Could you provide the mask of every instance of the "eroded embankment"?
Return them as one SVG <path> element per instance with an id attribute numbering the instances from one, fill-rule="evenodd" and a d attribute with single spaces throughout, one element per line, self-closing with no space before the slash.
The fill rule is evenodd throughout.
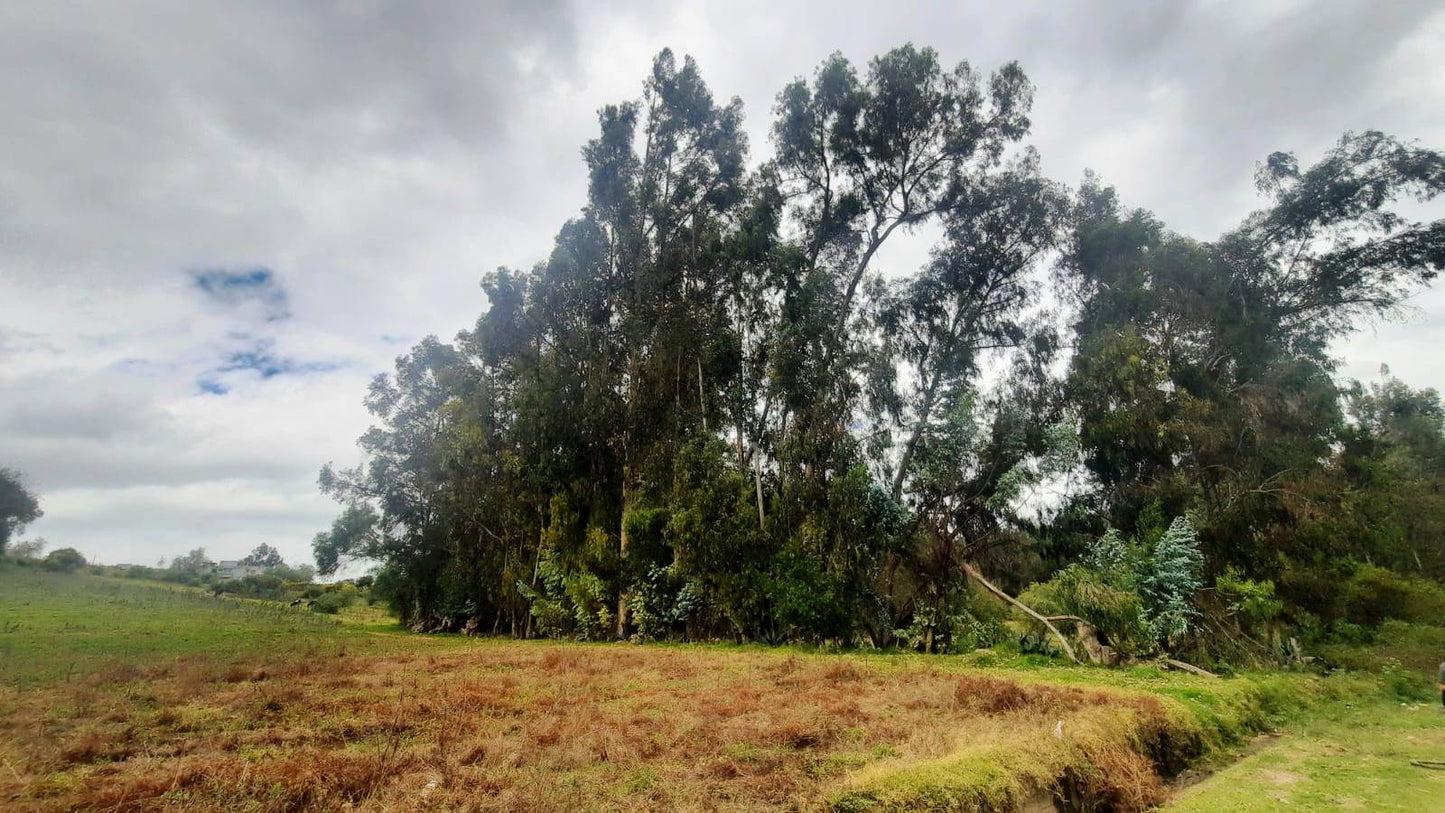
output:
<path id="1" fill-rule="evenodd" d="M 1030 685 L 992 676 L 964 676 L 958 681 L 956 700 L 978 712 L 977 727 L 960 735 L 961 748 L 944 756 L 924 761 L 893 760 L 871 764 L 848 778 L 845 788 L 829 800 L 833 810 L 1011 811 L 1052 808 L 1067 811 L 1144 811 L 1160 804 L 1167 798 L 1166 780 L 1191 766 L 1219 759 L 1284 714 L 1350 691 L 1341 680 L 1274 675 L 1219 680 L 1204 688 L 1168 689 L 1147 694 L 1109 689 Z"/>

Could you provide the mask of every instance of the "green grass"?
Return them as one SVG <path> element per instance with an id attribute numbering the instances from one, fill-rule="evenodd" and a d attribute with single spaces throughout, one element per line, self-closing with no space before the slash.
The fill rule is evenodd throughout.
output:
<path id="1" fill-rule="evenodd" d="M 1352 705 L 1330 704 L 1296 721 L 1280 739 L 1183 792 L 1166 809 L 1170 811 L 1313 811 L 1334 810 L 1421 811 L 1445 809 L 1445 771 L 1425 769 L 1411 765 L 1412 760 L 1445 761 L 1445 711 L 1436 703 L 1389 703 L 1369 699 Z"/>
<path id="2" fill-rule="evenodd" d="M 181 659 L 204 658 L 225 661 L 261 654 L 282 655 L 319 649 L 380 648 L 389 630 L 397 644 L 415 645 L 415 640 L 403 634 L 385 615 L 359 610 L 346 614 L 358 624 L 270 602 L 215 597 L 196 589 L 155 582 L 48 572 L 36 567 L 0 568 L 0 683 L 18 688 L 35 688 L 90 676 L 104 669 L 165 667 Z"/>
<path id="3" fill-rule="evenodd" d="M 1419 704 L 1419 676 L 1249 673 L 1216 680 L 1142 666 L 1116 669 L 1068 665 L 1041 657 L 985 652 L 956 657 L 723 645 L 617 645 L 411 635 L 379 608 L 357 604 L 332 617 L 262 601 L 224 598 L 165 583 L 12 567 L 0 570 L 0 761 L 0 794 L 64 809 L 113 806 L 117 793 L 143 794 L 193 767 L 208 810 L 260 804 L 283 785 L 297 808 L 333 806 L 363 792 L 339 787 L 314 796 L 309 772 L 371 771 L 358 786 L 382 808 L 403 809 L 435 774 L 454 782 L 435 795 L 461 804 L 476 787 L 518 800 L 571 798 L 565 806 L 712 809 L 720 793 L 739 809 L 830 806 L 842 810 L 1009 810 L 1060 787 L 1124 810 L 1143 810 L 1166 797 L 1154 768 L 1223 763 L 1239 755 L 1255 733 L 1283 727 L 1292 734 L 1179 796 L 1180 810 L 1324 809 L 1361 800 L 1374 809 L 1424 809 L 1445 796 L 1444 775 L 1408 766 L 1409 758 L 1445 758 L 1445 713 Z M 382 762 L 361 764 L 373 754 L 395 754 Z"/>

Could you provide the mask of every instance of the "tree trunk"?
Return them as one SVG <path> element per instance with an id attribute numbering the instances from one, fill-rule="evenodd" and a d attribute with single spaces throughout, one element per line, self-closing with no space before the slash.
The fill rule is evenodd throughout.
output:
<path id="1" fill-rule="evenodd" d="M 622 509 L 619 538 L 619 550 L 624 572 L 626 571 L 626 556 L 631 541 L 627 527 L 627 517 L 631 509 L 632 490 L 628 481 L 628 472 L 624 468 Z M 625 639 L 629 615 L 625 584 L 619 584 L 619 593 L 617 605 L 617 617 L 616 638 Z"/>
<path id="2" fill-rule="evenodd" d="M 904 482 L 918 443 L 930 417 L 934 399 L 941 376 L 936 370 L 925 391 L 923 399 L 919 407 L 914 428 L 903 449 L 892 486 L 892 496 L 895 502 L 901 501 Z"/>
<path id="3" fill-rule="evenodd" d="M 1018 608 L 1031 617 L 1043 624 L 1056 638 L 1068 658 L 1075 663 L 1080 662 L 1064 635 L 1045 617 L 992 584 L 976 568 L 964 561 L 961 566 L 967 575 L 993 594 L 1013 606 Z"/>
<path id="4" fill-rule="evenodd" d="M 706 433 L 708 429 L 706 404 L 704 390 L 704 376 L 700 352 L 696 359 L 696 363 L 698 379 L 698 386 L 699 406 L 701 414 L 701 421 L 703 432 Z"/>
<path id="5" fill-rule="evenodd" d="M 1165 658 L 1163 663 L 1172 668 L 1202 677 L 1218 678 L 1218 675 L 1203 669 L 1175 659 L 1171 659 Z"/>
<path id="6" fill-rule="evenodd" d="M 761 454 L 759 450 L 754 459 L 754 474 L 759 527 L 762 528 L 765 522 L 763 491 L 761 479 Z"/>

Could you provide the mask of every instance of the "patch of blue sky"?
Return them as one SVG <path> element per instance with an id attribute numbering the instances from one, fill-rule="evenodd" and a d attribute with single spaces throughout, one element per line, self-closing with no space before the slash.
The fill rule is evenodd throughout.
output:
<path id="1" fill-rule="evenodd" d="M 191 271 L 191 278 L 196 288 L 215 301 L 234 306 L 253 302 L 260 305 L 267 321 L 276 321 L 288 318 L 291 314 L 288 296 L 276 275 L 269 269 L 259 267 L 248 269 L 215 268 Z"/>
<path id="2" fill-rule="evenodd" d="M 230 391 L 231 385 L 220 379 L 230 374 L 253 374 L 262 379 L 269 379 L 284 375 L 306 375 L 330 372 L 348 367 L 351 361 L 328 359 L 318 360 L 302 360 L 278 354 L 272 340 L 247 336 L 243 334 L 233 337 L 247 342 L 246 346 L 226 353 L 217 365 L 197 378 L 197 386 L 207 394 L 223 395 Z"/>

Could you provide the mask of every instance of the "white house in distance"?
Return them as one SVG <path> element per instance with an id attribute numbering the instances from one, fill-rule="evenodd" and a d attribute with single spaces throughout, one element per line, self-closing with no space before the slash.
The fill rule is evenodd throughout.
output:
<path id="1" fill-rule="evenodd" d="M 261 565 L 246 564 L 239 560 L 222 560 L 215 565 L 215 573 L 223 578 L 230 579 L 237 579 L 253 575 L 261 575 L 265 570 Z"/>

